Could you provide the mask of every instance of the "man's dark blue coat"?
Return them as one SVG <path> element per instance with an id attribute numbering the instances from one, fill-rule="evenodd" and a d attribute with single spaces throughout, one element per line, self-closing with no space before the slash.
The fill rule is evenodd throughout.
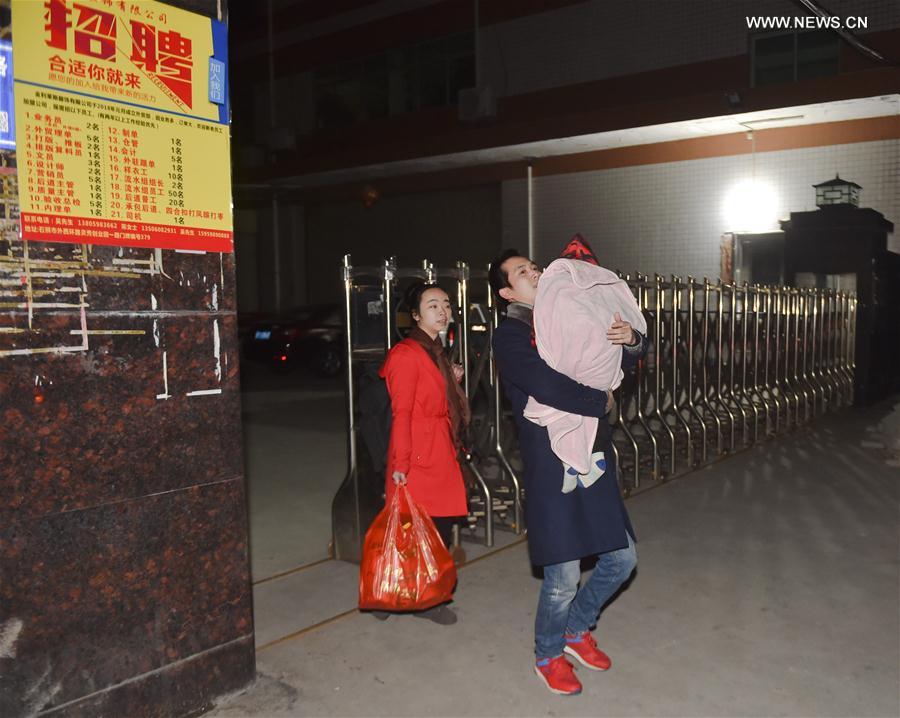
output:
<path id="1" fill-rule="evenodd" d="M 610 426 L 605 418 L 607 397 L 605 392 L 588 387 L 554 370 L 542 360 L 533 344 L 530 324 L 510 316 L 494 331 L 492 344 L 494 356 L 506 395 L 511 404 L 518 431 L 524 468 L 525 514 L 531 563 L 540 566 L 574 560 L 627 547 L 626 531 L 635 537 L 617 485 L 615 459 L 612 448 Z M 563 464 L 552 450 L 547 429 L 524 418 L 523 412 L 529 396 L 546 405 L 571 413 L 600 418 L 595 451 L 604 451 L 607 472 L 588 488 L 578 487 L 570 493 L 562 494 Z M 635 349 L 623 351 L 623 368 L 630 368 L 646 349 L 647 339 L 641 336 L 641 342 Z"/>

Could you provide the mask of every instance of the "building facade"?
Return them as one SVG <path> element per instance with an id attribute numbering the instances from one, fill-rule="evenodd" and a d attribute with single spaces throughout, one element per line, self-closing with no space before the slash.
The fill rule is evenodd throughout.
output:
<path id="1" fill-rule="evenodd" d="M 887 0 L 848 0 L 819 7 L 820 17 L 788 0 L 677 3 L 538 0 L 531 2 L 369 2 L 349 0 L 315 11 L 306 4 L 275 4 L 271 37 L 264 20 L 234 44 L 252 91 L 235 107 L 236 132 L 249 142 L 236 162 L 237 208 L 256 229 L 239 239 L 238 255 L 255 255 L 259 275 L 272 258 L 299 257 L 275 294 L 246 273 L 239 275 L 247 308 L 326 300 L 337 296 L 337 259 L 346 251 L 368 262 L 393 254 L 409 265 L 427 255 L 440 263 L 462 258 L 478 265 L 506 245 L 530 247 L 546 263 L 572 234 L 580 231 L 616 269 L 717 277 L 722 237 L 728 233 L 778 231 L 778 220 L 814 204 L 812 185 L 840 174 L 863 186 L 863 203 L 891 219 L 897 217 L 900 125 L 896 47 L 900 46 L 900 7 Z M 305 219 L 275 240 L 263 227 L 276 196 L 279 203 L 300 207 Z M 362 195 L 374 189 L 378 199 L 367 207 Z M 530 212 L 527 174 L 531 165 Z M 397 224 L 398 207 L 407 219 Z"/>

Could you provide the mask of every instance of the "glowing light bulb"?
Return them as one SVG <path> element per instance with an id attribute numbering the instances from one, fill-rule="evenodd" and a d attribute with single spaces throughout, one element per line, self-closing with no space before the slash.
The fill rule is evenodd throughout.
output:
<path id="1" fill-rule="evenodd" d="M 740 232 L 761 232 L 777 230 L 778 199 L 774 189 L 770 184 L 757 180 L 744 180 L 733 186 L 726 195 L 723 207 L 723 214 L 726 224 L 725 231 Z"/>

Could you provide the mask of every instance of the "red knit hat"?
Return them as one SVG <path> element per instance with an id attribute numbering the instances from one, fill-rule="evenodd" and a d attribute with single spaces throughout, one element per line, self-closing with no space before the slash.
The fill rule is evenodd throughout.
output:
<path id="1" fill-rule="evenodd" d="M 559 258 L 574 259 L 581 260 L 599 266 L 599 262 L 586 240 L 577 232 L 565 247 L 561 253 Z"/>

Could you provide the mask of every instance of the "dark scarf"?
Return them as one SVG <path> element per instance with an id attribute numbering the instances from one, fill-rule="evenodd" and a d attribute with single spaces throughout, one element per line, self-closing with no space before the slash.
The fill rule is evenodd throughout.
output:
<path id="1" fill-rule="evenodd" d="M 416 326 L 409 332 L 409 338 L 417 342 L 429 355 L 437 366 L 445 381 L 447 396 L 447 401 L 450 417 L 452 438 L 457 448 L 461 448 L 461 429 L 468 426 L 471 418 L 470 407 L 466 396 L 453 374 L 452 368 L 444 350 L 440 337 L 433 339 L 424 331 Z"/>
<path id="2" fill-rule="evenodd" d="M 507 317 L 521 321 L 531 327 L 533 327 L 533 306 L 519 302 L 511 302 L 507 308 Z"/>
<path id="3" fill-rule="evenodd" d="M 533 321 L 533 306 L 518 302 L 511 302 L 507 308 L 507 318 L 515 319 L 524 323 L 530 328 L 531 336 L 531 345 L 536 348 L 536 342 L 535 331 Z"/>

